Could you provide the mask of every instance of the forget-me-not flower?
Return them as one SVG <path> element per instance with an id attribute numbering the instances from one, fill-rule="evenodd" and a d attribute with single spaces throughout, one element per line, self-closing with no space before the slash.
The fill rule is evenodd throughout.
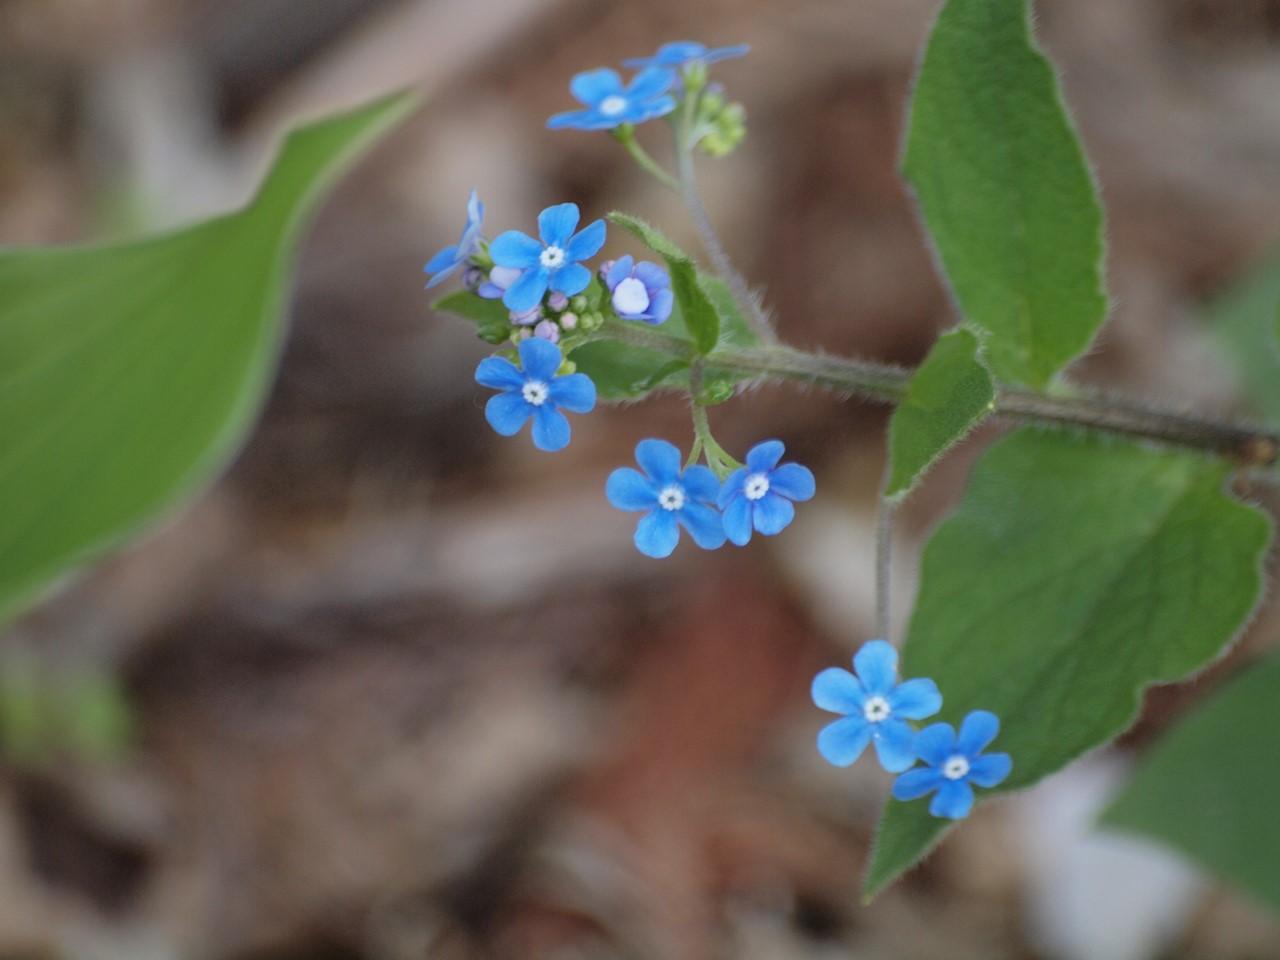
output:
<path id="1" fill-rule="evenodd" d="M 475 378 L 480 384 L 501 391 L 487 402 L 485 410 L 486 419 L 500 435 L 511 436 L 518 432 L 527 420 L 533 419 L 532 438 L 535 446 L 548 452 L 562 449 L 570 442 L 570 426 L 560 408 L 577 413 L 586 413 L 594 408 L 597 390 L 591 379 L 583 373 L 557 375 L 563 359 L 559 347 L 545 339 L 534 337 L 520 342 L 518 349 L 521 368 L 502 357 L 486 357 L 477 367 Z"/>
<path id="2" fill-rule="evenodd" d="M 523 270 L 495 265 L 491 268 L 487 277 L 481 282 L 476 291 L 479 296 L 486 299 L 501 299 L 506 291 L 521 275 Z"/>
<path id="3" fill-rule="evenodd" d="M 982 754 L 983 749 L 999 734 L 999 720 L 993 713 L 979 710 L 970 712 L 962 722 L 958 736 L 950 723 L 936 723 L 919 732 L 914 740 L 914 753 L 929 766 L 910 770 L 898 777 L 892 788 L 892 795 L 899 800 L 912 800 L 937 790 L 928 810 L 934 816 L 960 820 L 969 814 L 974 802 L 973 784 L 982 787 L 993 787 L 1007 778 L 1012 766 L 1011 757 L 1007 753 Z"/>
<path id="4" fill-rule="evenodd" d="M 625 123 L 636 124 L 665 115 L 675 109 L 676 100 L 666 93 L 676 81 L 675 73 L 664 67 L 656 66 L 643 69 L 624 86 L 618 73 L 608 67 L 576 74 L 570 84 L 571 93 L 588 108 L 555 114 L 546 123 L 551 129 L 572 128 L 587 130 L 611 129 Z"/>
<path id="5" fill-rule="evenodd" d="M 708 64 L 724 59 L 742 56 L 750 51 L 749 44 L 740 44 L 710 49 L 700 43 L 689 41 L 677 41 L 662 45 L 654 56 L 624 60 L 624 65 L 635 68 L 656 66 L 671 68 L 676 68 L 696 63 Z"/>
<path id="6" fill-rule="evenodd" d="M 467 207 L 467 221 L 458 244 L 445 247 L 436 254 L 424 267 L 424 272 L 431 275 L 425 287 L 430 288 L 441 282 L 466 263 L 479 247 L 484 214 L 484 204 L 479 201 L 476 189 L 471 189 Z"/>
<path id="7" fill-rule="evenodd" d="M 879 761 L 886 771 L 897 773 L 909 769 L 917 758 L 912 746 L 916 735 L 906 720 L 920 720 L 936 714 L 942 705 L 942 698 L 933 679 L 917 678 L 897 683 L 898 653 L 887 641 L 877 639 L 864 643 L 852 660 L 857 676 L 842 668 L 827 668 L 816 676 L 812 685 L 812 699 L 822 709 L 847 715 L 823 728 L 818 735 L 817 746 L 823 757 L 836 766 L 848 766 L 857 760 L 869 743 L 874 743 Z"/>
<path id="8" fill-rule="evenodd" d="M 596 220 L 575 234 L 581 213 L 575 203 L 564 203 L 543 209 L 538 218 L 541 241 L 515 230 L 507 231 L 497 237 L 489 248 L 496 266 L 523 271 L 503 292 L 502 301 L 510 310 L 525 311 L 537 305 L 549 289 L 573 296 L 586 288 L 591 281 L 591 272 L 579 262 L 595 255 L 604 244 L 606 228 L 603 220 Z"/>
<path id="9" fill-rule="evenodd" d="M 612 263 L 604 274 L 605 286 L 610 290 L 612 307 L 621 319 L 642 321 L 651 325 L 661 324 L 670 317 L 675 302 L 669 274 L 656 264 L 646 261 L 635 262 L 632 256 L 626 255 Z"/>
<path id="10" fill-rule="evenodd" d="M 795 463 L 778 464 L 785 448 L 779 440 L 769 440 L 756 445 L 747 454 L 745 468 L 738 469 L 725 480 L 717 502 L 723 512 L 724 529 L 730 541 L 741 547 L 750 541 L 753 529 L 765 535 L 775 535 L 788 526 L 794 517 L 793 501 L 806 501 L 815 495 L 815 479 L 810 469 Z"/>
<path id="11" fill-rule="evenodd" d="M 670 555 L 678 543 L 680 525 L 687 530 L 699 546 L 705 549 L 715 549 L 723 545 L 726 539 L 715 504 L 720 482 L 706 466 L 693 465 L 681 470 L 681 455 L 674 445 L 660 439 L 645 439 L 636 446 L 635 457 L 644 474 L 631 468 L 620 468 L 613 471 L 606 484 L 606 497 L 615 508 L 630 511 L 649 511 L 639 522 L 633 539 L 637 548 L 648 557 L 662 558 Z"/>

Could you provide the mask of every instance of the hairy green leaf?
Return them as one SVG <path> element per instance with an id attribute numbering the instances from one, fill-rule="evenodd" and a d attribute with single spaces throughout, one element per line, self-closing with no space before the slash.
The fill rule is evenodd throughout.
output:
<path id="1" fill-rule="evenodd" d="M 1280 657 L 1273 657 L 1242 673 L 1184 719 L 1155 746 L 1102 820 L 1104 825 L 1141 832 L 1170 844 L 1280 910 L 1280 818 L 1275 813 L 1280 792 L 1280 751 L 1274 742 L 1280 716 Z"/>
<path id="2" fill-rule="evenodd" d="M 929 467 L 994 409 L 995 388 L 989 373 L 978 357 L 979 344 L 970 331 L 960 328 L 943 334 L 913 376 L 904 399 L 895 410 L 889 424 L 888 439 L 891 470 L 885 493 L 887 498 L 897 500 L 906 496 Z"/>
<path id="3" fill-rule="evenodd" d="M 1053 68 L 1030 38 L 1027 0 L 949 0 L 933 28 L 913 95 L 902 171 L 914 188 L 947 277 L 966 319 L 985 332 L 986 358 L 998 380 L 1040 388 L 1087 347 L 1107 313 L 1102 270 L 1103 218 L 1086 162 L 1063 105 Z"/>
<path id="4" fill-rule="evenodd" d="M 130 534 L 217 474 L 237 449 L 259 409 L 279 352 L 288 266 L 302 217 L 342 168 L 405 114 L 411 101 L 399 95 L 299 129 L 290 136 L 257 198 L 242 211 L 140 242 L 0 252 L 0 486 L 0 619 L 7 616 L 49 581 Z"/>
<path id="5" fill-rule="evenodd" d="M 1228 468 L 1217 461 L 1190 454 L 1154 451 L 1136 443 L 1023 429 L 999 441 L 978 461 L 962 504 L 933 534 L 923 552 L 919 593 L 903 655 L 903 676 L 932 676 L 946 698 L 940 719 L 956 724 L 972 709 L 992 710 L 1002 719 L 1002 732 L 992 749 L 1012 754 L 1013 772 L 996 792 L 1028 786 L 1116 736 L 1133 721 L 1144 686 L 1181 678 L 1210 662 L 1238 632 L 1260 596 L 1261 561 L 1270 538 L 1271 524 L 1260 511 L 1237 501 L 1222 490 Z M 949 824 L 929 816 L 926 801 L 888 802 L 865 884 L 870 896 L 922 857 Z"/>
<path id="6" fill-rule="evenodd" d="M 1273 251 L 1266 259 L 1233 284 L 1210 304 L 1206 312 L 1206 317 L 1214 342 L 1236 367 L 1253 408 L 1274 423 L 1280 423 L 1280 309 L 1280 251 Z"/>

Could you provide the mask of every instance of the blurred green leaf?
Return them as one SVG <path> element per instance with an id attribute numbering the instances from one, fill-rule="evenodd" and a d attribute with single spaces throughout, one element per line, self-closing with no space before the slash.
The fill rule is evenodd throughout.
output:
<path id="1" fill-rule="evenodd" d="M 1165 842 L 1191 856 L 1280 911 L 1280 819 L 1277 815 L 1277 800 L 1280 796 L 1280 751 L 1275 742 L 1280 719 L 1280 657 L 1274 657 L 1242 673 L 1174 727 L 1151 751 L 1102 820 L 1103 825 L 1138 831 Z"/>
<path id="2" fill-rule="evenodd" d="M 477 335 L 485 341 L 495 345 L 507 342 L 512 330 L 509 310 L 499 299 L 487 299 L 469 291 L 463 290 L 440 299 L 431 304 L 433 310 L 451 313 L 474 322 L 477 327 Z"/>
<path id="3" fill-rule="evenodd" d="M 906 395 L 891 417 L 888 436 L 891 470 L 884 496 L 896 500 L 906 496 L 929 467 L 994 409 L 995 388 L 990 375 L 979 359 L 977 338 L 962 327 L 943 334 L 912 377 Z"/>
<path id="4" fill-rule="evenodd" d="M 1276 251 L 1242 277 L 1211 303 L 1206 312 L 1206 318 L 1215 342 L 1237 367 L 1253 408 L 1273 423 L 1280 423 L 1280 264 L 1280 251 Z"/>
<path id="5" fill-rule="evenodd" d="M 1243 626 L 1261 593 L 1261 565 L 1272 531 L 1266 515 L 1233 499 L 1222 488 L 1229 468 L 1217 461 L 1185 453 L 1158 452 L 1134 443 L 1025 429 L 996 442 L 976 466 L 962 504 L 932 535 L 923 552 L 919 593 L 903 654 L 902 675 L 933 677 L 946 699 L 938 719 L 956 724 L 972 709 L 991 710 L 1001 718 L 1002 732 L 991 749 L 1012 754 L 1012 775 L 992 793 L 1028 786 L 1116 736 L 1133 721 L 1144 686 L 1183 678 L 1215 658 Z M 865 886 L 869 897 L 925 855 L 951 823 L 929 816 L 926 801 L 890 801 L 881 823 Z"/>
<path id="6" fill-rule="evenodd" d="M 105 550 L 211 480 L 237 450 L 259 410 L 279 353 L 289 265 L 301 220 L 341 169 L 405 115 L 412 101 L 402 94 L 302 128 L 290 135 L 257 198 L 245 209 L 169 235 L 128 243 L 0 252 L 0 505 L 0 617 L 7 617 L 50 580 Z"/>
<path id="7" fill-rule="evenodd" d="M 948 0 L 932 31 L 913 93 L 902 171 L 914 188 L 940 259 L 967 321 L 986 332 L 983 343 L 992 372 L 1003 382 L 1041 387 L 1087 347 L 1106 315 L 1102 269 L 1103 218 L 1082 149 L 1069 121 L 1052 66 L 1031 41 L 1027 0 Z"/>

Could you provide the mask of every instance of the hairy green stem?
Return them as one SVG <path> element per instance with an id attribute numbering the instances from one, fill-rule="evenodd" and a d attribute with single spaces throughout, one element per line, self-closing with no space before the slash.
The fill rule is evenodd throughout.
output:
<path id="1" fill-rule="evenodd" d="M 650 156 L 636 140 L 634 134 L 634 128 L 629 124 L 624 124 L 611 131 L 614 138 L 642 168 L 662 184 L 677 193 L 682 193 L 682 188 L 680 182 Z"/>

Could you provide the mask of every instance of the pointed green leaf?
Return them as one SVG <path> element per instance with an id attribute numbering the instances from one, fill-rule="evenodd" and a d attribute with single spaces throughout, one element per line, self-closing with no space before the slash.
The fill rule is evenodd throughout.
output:
<path id="1" fill-rule="evenodd" d="M 999 381 L 1041 387 L 1088 346 L 1107 312 L 1102 270 L 1103 218 L 1083 153 L 1064 108 L 1053 68 L 1030 39 L 1027 0 L 949 0 L 933 28 L 913 95 L 902 171 L 914 188 L 947 277 L 966 318 L 984 331 L 987 360 Z"/>
<path id="2" fill-rule="evenodd" d="M 279 352 L 288 266 L 303 215 L 342 168 L 404 115 L 412 102 L 399 95 L 300 129 L 290 136 L 257 198 L 245 209 L 171 234 L 137 242 L 48 249 L 13 249 L 0 252 L 0 494 L 0 620 L 46 583 L 126 536 L 218 473 L 237 449 L 259 409 Z"/>
<path id="3" fill-rule="evenodd" d="M 1174 728 L 1152 750 L 1102 821 L 1104 825 L 1141 832 L 1170 844 L 1280 910 L 1280 818 L 1276 814 L 1280 788 L 1280 751 L 1274 742 L 1280 718 L 1280 657 L 1273 657 L 1238 676 Z"/>
<path id="4" fill-rule="evenodd" d="M 1023 429 L 997 442 L 978 463 L 961 506 L 933 534 L 923 552 L 919 593 L 903 655 L 903 676 L 931 676 L 945 695 L 944 709 L 937 719 L 957 724 L 972 709 L 992 710 L 1002 719 L 1002 731 L 991 749 L 1012 754 L 1013 773 L 995 792 L 1028 786 L 1116 736 L 1133 721 L 1144 686 L 1181 678 L 1212 661 L 1240 630 L 1260 596 L 1262 559 L 1272 532 L 1266 516 L 1223 492 L 1227 466 L 1192 454 L 1154 451 L 1134 443 Z M 865 883 L 870 896 L 922 857 L 949 824 L 929 816 L 926 801 L 888 802 Z"/>
<path id="5" fill-rule="evenodd" d="M 477 327 L 477 335 L 487 342 L 494 344 L 507 342 L 512 330 L 509 309 L 498 299 L 487 299 L 469 291 L 463 290 L 444 297 L 431 304 L 433 310 L 451 313 L 474 322 Z"/>
<path id="6" fill-rule="evenodd" d="M 1235 282 L 1211 303 L 1206 311 L 1206 320 L 1217 346 L 1235 366 L 1252 406 L 1256 412 L 1275 422 L 1280 422 L 1280 271 L 1280 251 L 1272 251 L 1263 261 Z"/>
<path id="7" fill-rule="evenodd" d="M 891 469 L 884 496 L 894 500 L 905 497 L 928 468 L 994 409 L 995 388 L 989 373 L 978 358 L 978 341 L 970 331 L 960 328 L 943 334 L 913 376 L 905 396 L 891 417 L 888 434 Z"/>

